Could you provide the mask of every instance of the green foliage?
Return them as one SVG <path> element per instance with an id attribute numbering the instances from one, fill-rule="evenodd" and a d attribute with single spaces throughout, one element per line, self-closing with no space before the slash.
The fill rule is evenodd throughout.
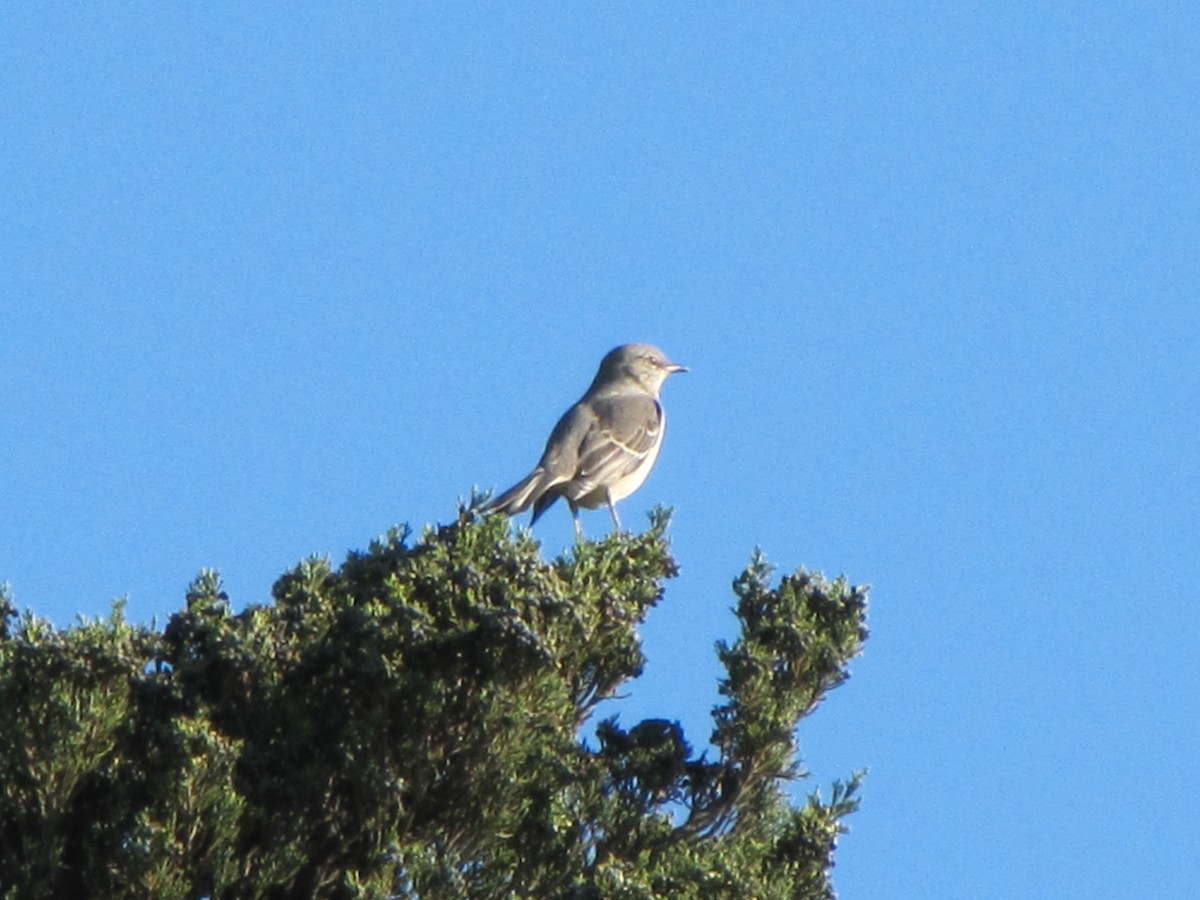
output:
<path id="1" fill-rule="evenodd" d="M 742 635 L 716 649 L 726 668 L 710 750 L 697 755 L 673 720 L 649 719 L 626 729 L 610 718 L 583 735 L 594 707 L 641 673 L 645 662 L 636 632 L 677 570 L 665 540 L 668 515 L 658 512 L 644 535 L 613 534 L 547 563 L 529 533 L 467 508 L 451 526 L 428 530 L 419 541 L 397 529 L 335 570 L 327 561 L 309 558 L 275 583 L 272 603 L 235 614 L 215 572 L 202 572 L 162 632 L 126 623 L 119 603 L 108 618 L 59 630 L 30 615 L 19 616 L 6 592 L 0 591 L 0 812 L 0 899 L 74 896 L 179 898 L 826 897 L 841 820 L 856 808 L 859 774 L 795 808 L 782 787 L 801 774 L 796 761 L 796 725 L 844 678 L 865 637 L 866 590 L 799 570 L 771 588 L 769 568 L 758 553 L 734 585 Z"/>

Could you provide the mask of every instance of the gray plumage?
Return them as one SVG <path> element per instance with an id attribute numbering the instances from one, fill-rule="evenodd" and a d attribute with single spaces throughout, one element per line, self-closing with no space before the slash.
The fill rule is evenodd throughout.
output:
<path id="1" fill-rule="evenodd" d="M 608 505 L 617 531 L 622 530 L 615 504 L 642 485 L 656 461 L 665 428 L 665 415 L 658 397 L 668 375 L 687 369 L 670 361 L 660 349 L 644 344 L 627 344 L 607 353 L 593 382 L 582 398 L 562 416 L 550 436 L 538 465 L 528 476 L 484 506 L 484 511 L 515 515 L 533 506 L 533 523 L 561 496 L 569 503 L 577 532 L 582 533 L 577 509 Z"/>

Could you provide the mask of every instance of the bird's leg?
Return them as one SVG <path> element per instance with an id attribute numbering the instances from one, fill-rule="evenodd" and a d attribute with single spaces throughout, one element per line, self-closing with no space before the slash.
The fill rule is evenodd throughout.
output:
<path id="1" fill-rule="evenodd" d="M 572 501 L 568 500 L 569 507 L 573 518 L 573 522 L 576 534 L 577 541 L 581 541 L 585 540 L 578 511 L 578 505 Z"/>
<path id="2" fill-rule="evenodd" d="M 606 500 L 612 516 L 616 532 L 621 533 L 622 531 L 622 527 L 615 504 L 612 498 L 610 491 L 606 490 L 605 494 Z"/>

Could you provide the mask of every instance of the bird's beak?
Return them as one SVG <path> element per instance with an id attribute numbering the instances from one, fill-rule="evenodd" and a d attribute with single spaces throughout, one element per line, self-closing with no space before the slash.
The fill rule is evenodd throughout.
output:
<path id="1" fill-rule="evenodd" d="M 686 366 L 672 362 L 668 362 L 665 367 L 669 374 L 688 372 L 689 370 Z"/>

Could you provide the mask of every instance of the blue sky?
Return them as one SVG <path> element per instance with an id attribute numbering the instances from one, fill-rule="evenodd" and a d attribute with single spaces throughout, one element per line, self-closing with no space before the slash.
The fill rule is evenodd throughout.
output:
<path id="1" fill-rule="evenodd" d="M 132 617 L 164 622 L 201 566 L 219 568 L 237 605 L 267 601 L 272 580 L 302 557 L 361 548 L 392 524 L 446 521 L 471 487 L 505 488 L 531 467 L 554 420 L 585 389 L 603 352 L 622 341 L 653 341 L 693 370 L 665 387 L 670 431 L 656 473 L 621 509 L 632 526 L 657 502 L 675 507 L 671 541 L 683 571 L 644 629 L 649 669 L 619 714 L 679 718 L 696 744 L 706 741 L 718 674 L 712 642 L 734 636 L 729 584 L 757 545 L 785 571 L 801 564 L 873 585 L 872 637 L 853 675 L 800 730 L 812 787 L 869 767 L 863 805 L 840 849 L 836 881 L 843 898 L 1191 897 L 1200 850 L 1200 635 L 1192 615 L 1200 572 L 1200 300 L 1200 14 L 1192 3 L 1130 3 L 625 6 L 267 5 L 31 5 L 0 20 L 0 435 L 0 573 L 21 605 L 64 624 L 127 596 Z M 570 516 L 556 506 L 536 528 L 551 554 L 570 544 Z M 589 534 L 606 533 L 606 512 L 584 514 Z"/>

